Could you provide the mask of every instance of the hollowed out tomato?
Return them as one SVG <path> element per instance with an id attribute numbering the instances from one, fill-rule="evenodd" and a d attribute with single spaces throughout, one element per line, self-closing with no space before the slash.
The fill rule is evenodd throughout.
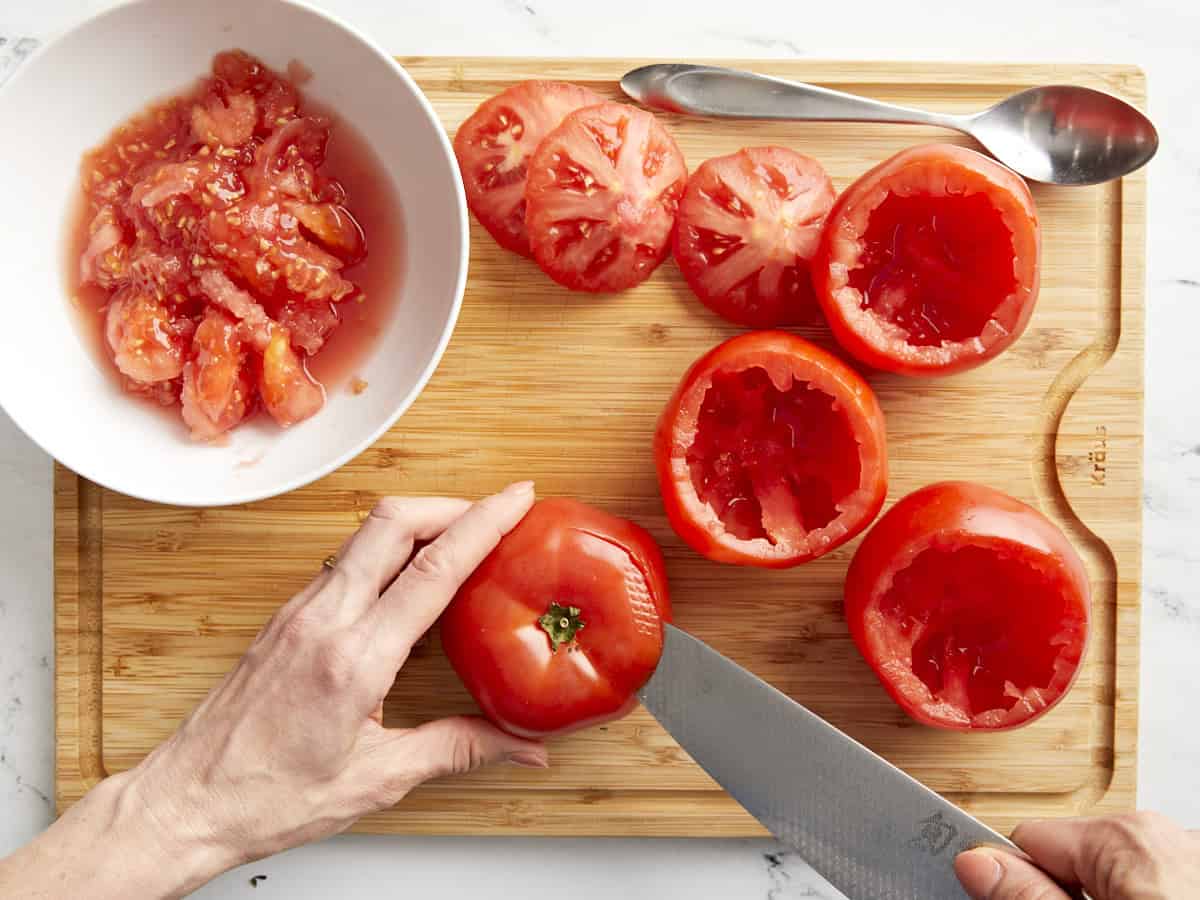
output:
<path id="1" fill-rule="evenodd" d="M 779 568 L 796 565 L 831 551 L 864 529 L 880 510 L 886 493 L 885 421 L 873 391 L 859 375 L 834 356 L 797 336 L 768 330 L 733 337 L 706 354 L 688 370 L 661 415 L 655 437 L 655 459 L 663 504 L 673 528 L 693 549 L 718 562 Z"/>
<path id="2" fill-rule="evenodd" d="M 946 482 L 927 486 L 903 498 L 884 515 L 861 543 L 849 567 L 845 587 L 845 610 L 851 636 L 887 691 L 909 716 L 926 725 L 957 730 L 1000 730 L 1028 724 L 1058 703 L 1074 681 L 1086 648 L 1089 624 L 1089 585 L 1084 565 L 1062 532 L 1036 510 L 994 489 L 966 482 Z"/>
<path id="3" fill-rule="evenodd" d="M 1032 314 L 1038 293 L 1040 233 L 1032 196 L 1023 180 L 1006 167 L 974 151 L 951 145 L 927 145 L 903 151 L 867 172 L 844 191 L 828 217 L 812 267 L 815 292 L 834 335 L 848 352 L 871 367 L 907 375 L 948 374 L 980 365 L 1003 351 L 1021 335 Z"/>

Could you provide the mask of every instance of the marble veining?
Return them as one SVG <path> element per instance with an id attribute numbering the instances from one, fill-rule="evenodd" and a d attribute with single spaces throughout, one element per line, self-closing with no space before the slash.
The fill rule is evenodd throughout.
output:
<path id="1" fill-rule="evenodd" d="M 532 4 L 523 0 L 505 0 L 504 5 L 508 12 L 535 34 L 544 39 L 549 38 L 551 33 L 551 27 Z"/>
<path id="2" fill-rule="evenodd" d="M 10 37 L 0 35 L 0 83 L 7 79 L 20 63 L 32 53 L 41 44 L 38 39 L 30 37 Z"/>

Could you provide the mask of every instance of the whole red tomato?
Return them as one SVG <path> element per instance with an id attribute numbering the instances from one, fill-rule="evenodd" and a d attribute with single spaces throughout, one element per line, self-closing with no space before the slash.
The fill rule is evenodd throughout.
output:
<path id="1" fill-rule="evenodd" d="M 946 482 L 927 486 L 903 498 L 882 517 L 860 545 L 850 565 L 845 584 L 845 610 L 851 636 L 889 694 L 913 718 L 926 725 L 957 730 L 1001 730 L 1027 724 L 1053 707 L 1072 686 L 1085 651 L 1089 625 L 1089 582 L 1082 562 L 1062 532 L 1038 511 L 994 489 L 967 482 Z"/>
<path id="2" fill-rule="evenodd" d="M 871 367 L 907 375 L 948 374 L 980 365 L 1003 351 L 1020 336 L 1032 315 L 1039 287 L 1040 232 L 1033 200 L 1026 183 L 1011 170 L 977 152 L 953 145 L 935 144 L 904 150 L 867 172 L 847 188 L 830 211 L 811 267 L 816 295 L 834 335 L 848 352 Z"/>
<path id="3" fill-rule="evenodd" d="M 557 498 L 539 501 L 466 582 L 442 616 L 440 632 L 445 654 L 487 718 L 511 733 L 532 738 L 560 734 L 621 717 L 636 705 L 636 692 L 656 669 L 663 647 L 663 622 L 670 621 L 671 613 L 663 556 L 653 538 L 638 525 L 571 499 Z"/>
<path id="4" fill-rule="evenodd" d="M 825 554 L 856 535 L 872 521 L 885 501 L 887 473 L 884 415 L 870 386 L 844 362 L 802 338 L 774 330 L 739 335 L 712 349 L 688 370 L 662 412 L 655 436 L 655 459 L 662 501 L 672 527 L 694 549 L 714 561 L 774 568 L 793 566 Z"/>

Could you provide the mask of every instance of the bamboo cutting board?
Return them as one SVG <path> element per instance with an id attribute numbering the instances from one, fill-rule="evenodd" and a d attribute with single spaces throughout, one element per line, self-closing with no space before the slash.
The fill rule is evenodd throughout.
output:
<path id="1" fill-rule="evenodd" d="M 57 804 L 61 812 L 101 778 L 135 765 L 236 661 L 259 628 L 386 493 L 480 496 L 518 478 L 535 478 L 541 495 L 573 495 L 644 524 L 664 546 L 678 622 L 926 783 L 1003 830 L 1025 817 L 1132 808 L 1134 800 L 1138 668 L 1142 432 L 1144 175 L 1093 188 L 1034 188 L 1044 227 L 1043 292 L 1030 328 L 1011 350 L 980 370 L 936 381 L 870 375 L 888 418 L 892 500 L 928 482 L 948 478 L 981 480 L 1035 505 L 1065 530 L 1086 561 L 1093 587 L 1094 631 L 1086 663 L 1074 690 L 1054 711 L 1027 729 L 992 736 L 945 733 L 914 725 L 890 702 L 852 646 L 840 612 L 840 583 L 857 541 L 813 563 L 783 573 L 713 565 L 692 553 L 669 530 L 658 499 L 649 446 L 655 418 L 682 371 L 703 351 L 737 331 L 693 299 L 671 261 L 633 292 L 600 298 L 567 293 L 539 274 L 531 262 L 502 251 L 473 222 L 471 272 L 461 318 L 439 371 L 409 413 L 376 445 L 320 483 L 273 500 L 237 508 L 190 510 L 151 505 L 106 491 L 60 468 L 56 478 Z M 643 710 L 620 721 L 554 742 L 549 772 L 500 768 L 425 786 L 397 808 L 366 818 L 358 829 L 375 833 L 755 836 L 763 831 L 695 765 Z M 1103 66 L 788 62 L 746 62 L 748 68 L 941 111 L 971 111 L 1035 83 L 1073 82 L 1104 89 L 1144 106 L 1144 78 L 1137 69 Z M 699 121 L 665 118 L 693 169 L 706 158 L 756 144 L 787 144 L 822 160 L 838 188 L 903 146 L 955 137 L 920 127 Z M 525 77 L 572 79 L 616 99 L 618 76 L 642 60 L 404 59 L 452 132 L 483 98 Z M 386 703 L 386 721 L 397 726 L 473 709 L 433 638 L 413 654 Z M 830 347 L 829 335 L 815 327 L 800 333 Z"/>

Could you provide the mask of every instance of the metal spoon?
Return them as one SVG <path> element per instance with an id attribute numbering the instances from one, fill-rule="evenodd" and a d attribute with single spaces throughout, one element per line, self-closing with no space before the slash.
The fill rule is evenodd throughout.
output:
<path id="1" fill-rule="evenodd" d="M 636 69 L 623 76 L 620 86 L 629 97 L 651 108 L 711 117 L 903 123 L 931 125 L 957 130 L 975 138 L 999 160 L 1030 180 L 1061 185 L 1089 185 L 1115 179 L 1138 169 L 1152 158 L 1158 147 L 1157 131 L 1146 116 L 1120 99 L 1092 89 L 1064 84 L 1024 90 L 985 110 L 969 115 L 950 115 L 903 107 L 811 85 L 720 67 L 680 64 L 657 64 Z"/>

